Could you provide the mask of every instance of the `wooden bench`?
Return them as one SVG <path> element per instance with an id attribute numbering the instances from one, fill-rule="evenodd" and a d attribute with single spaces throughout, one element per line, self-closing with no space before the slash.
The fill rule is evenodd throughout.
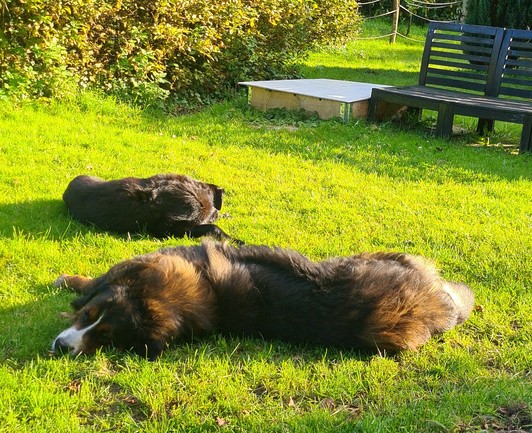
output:
<path id="1" fill-rule="evenodd" d="M 495 120 L 523 124 L 520 145 L 520 153 L 532 152 L 532 31 L 507 29 L 483 26 L 443 23 L 430 23 L 423 55 L 419 78 L 419 84 L 415 86 L 377 88 L 372 91 L 368 117 L 371 121 L 379 120 L 377 115 L 379 103 L 395 104 L 414 108 L 418 110 L 427 109 L 437 111 L 436 135 L 449 138 L 452 134 L 452 128 L 455 115 L 460 115 L 479 118 L 477 132 L 482 133 L 485 127 L 491 130 Z"/>

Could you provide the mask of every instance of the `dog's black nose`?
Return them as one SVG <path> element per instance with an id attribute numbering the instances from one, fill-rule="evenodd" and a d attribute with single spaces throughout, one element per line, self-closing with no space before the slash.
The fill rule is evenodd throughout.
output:
<path id="1" fill-rule="evenodd" d="M 53 343 L 52 345 L 51 352 L 54 353 L 58 353 L 56 352 L 63 354 L 70 352 L 72 348 L 66 344 L 64 342 L 61 338 L 57 338 Z"/>

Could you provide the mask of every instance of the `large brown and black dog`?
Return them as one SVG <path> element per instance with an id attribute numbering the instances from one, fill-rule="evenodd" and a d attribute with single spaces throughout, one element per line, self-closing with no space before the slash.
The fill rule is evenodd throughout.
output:
<path id="1" fill-rule="evenodd" d="M 90 354 L 102 347 L 111 346 L 154 358 L 172 341 L 216 331 L 230 334 L 343 347 L 388 351 L 416 349 L 433 335 L 449 330 L 467 319 L 473 307 L 474 295 L 466 285 L 447 281 L 440 277 L 434 266 L 421 257 L 397 253 L 364 254 L 314 263 L 295 251 L 261 246 L 245 246 L 237 248 L 226 243 L 215 243 L 211 241 L 198 246 L 170 248 L 119 263 L 101 276 L 94 279 L 62 275 L 54 284 L 74 288 L 82 296 L 71 303 L 75 311 L 73 325 L 61 333 L 53 342 L 52 351 L 59 350 Z"/>
<path id="2" fill-rule="evenodd" d="M 120 233 L 138 233 L 144 231 L 156 237 L 182 236 L 198 237 L 209 235 L 221 240 L 232 238 L 213 223 L 217 218 L 222 205 L 223 189 L 215 185 L 201 182 L 184 175 L 167 174 L 144 178 L 136 178 L 132 177 L 109 181 L 105 181 L 96 177 L 82 175 L 75 178 L 70 182 L 63 195 L 63 199 L 72 217 L 85 224 L 92 224 L 102 229 Z"/>

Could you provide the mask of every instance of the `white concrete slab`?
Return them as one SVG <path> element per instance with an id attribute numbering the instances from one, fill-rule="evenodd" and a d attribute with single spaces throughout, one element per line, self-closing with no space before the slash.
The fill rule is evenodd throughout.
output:
<path id="1" fill-rule="evenodd" d="M 370 99 L 373 87 L 389 87 L 385 85 L 329 79 L 295 79 L 293 80 L 278 80 L 258 81 L 240 82 L 239 84 L 251 87 L 256 87 L 274 91 L 289 93 L 347 103 L 351 103 Z"/>

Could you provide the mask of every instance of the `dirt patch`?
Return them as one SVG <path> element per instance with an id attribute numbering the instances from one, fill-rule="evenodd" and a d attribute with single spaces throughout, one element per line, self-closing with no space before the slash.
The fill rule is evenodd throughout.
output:
<path id="1" fill-rule="evenodd" d="M 527 404 L 523 402 L 517 402 L 512 404 L 501 406 L 497 409 L 495 415 L 478 415 L 474 417 L 468 425 L 462 425 L 458 426 L 458 432 L 462 433 L 471 432 L 478 432 L 479 430 L 494 433 L 532 433 L 532 408 Z"/>

